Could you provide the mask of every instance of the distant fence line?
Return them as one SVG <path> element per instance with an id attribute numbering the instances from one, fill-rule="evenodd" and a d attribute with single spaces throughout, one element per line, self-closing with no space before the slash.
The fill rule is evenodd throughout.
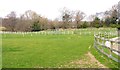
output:
<path id="1" fill-rule="evenodd" d="M 59 32 L 53 31 L 49 31 L 51 32 L 47 31 L 49 32 L 43 31 L 39 32 L 0 32 L 0 34 L 40 34 L 44 35 L 51 34 L 73 34 L 86 35 L 91 35 L 92 33 L 92 35 L 96 33 L 97 32 L 82 32 L 68 31 Z M 103 32 L 106 33 L 110 35 L 113 35 L 114 36 L 119 34 L 117 32 Z M 104 33 L 102 32 L 100 32 L 100 33 Z"/>
<path id="2" fill-rule="evenodd" d="M 118 33 L 117 30 L 108 28 L 108 29 L 103 29 L 101 28 L 101 29 L 70 29 L 70 30 L 68 30 L 66 29 L 66 30 L 46 30 L 46 31 L 39 31 L 39 32 L 5 32 L 5 31 L 3 32 L 1 31 L 0 34 L 42 34 L 42 35 L 47 35 L 47 34 L 79 34 L 79 35 L 91 35 L 91 34 L 93 35 L 94 33 L 97 33 L 100 32 L 100 33 L 103 33 L 104 32 L 104 33 L 109 33 L 110 35 L 118 35 L 117 33 Z M 107 30 L 107 31 L 104 31 L 104 30 Z M 110 30 L 110 31 L 109 30 Z M 109 32 L 108 31 L 109 31 Z"/>
<path id="3" fill-rule="evenodd" d="M 98 33 L 100 34 L 95 34 L 94 37 L 94 47 L 103 54 L 107 56 L 117 62 L 120 62 L 119 57 L 120 59 L 120 37 L 113 38 L 109 38 L 111 37 L 106 34 L 106 37 L 105 34 Z M 108 50 L 110 51 L 105 52 L 105 48 Z M 117 57 L 113 56 L 115 55 L 117 55 Z M 113 54 L 114 52 L 114 55 Z"/>

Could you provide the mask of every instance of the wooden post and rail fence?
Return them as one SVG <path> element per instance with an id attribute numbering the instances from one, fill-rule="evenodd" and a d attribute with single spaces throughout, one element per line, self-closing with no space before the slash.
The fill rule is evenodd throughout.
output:
<path id="1" fill-rule="evenodd" d="M 98 51 L 107 56 L 109 57 L 107 58 L 110 58 L 115 61 L 120 63 L 120 59 L 119 61 L 120 55 L 120 38 L 118 37 L 117 36 L 115 41 L 115 39 L 113 40 L 112 38 L 108 38 L 108 35 L 99 33 L 100 34 L 94 34 L 94 46 Z M 109 50 L 106 52 L 105 49 Z M 118 57 L 113 56 L 115 55 Z M 107 36 L 107 37 L 106 38 L 106 36 Z"/>

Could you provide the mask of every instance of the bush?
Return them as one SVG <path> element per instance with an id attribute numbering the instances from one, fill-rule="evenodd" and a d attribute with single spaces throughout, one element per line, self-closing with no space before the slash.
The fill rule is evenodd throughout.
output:
<path id="1" fill-rule="evenodd" d="M 40 26 L 39 21 L 35 22 L 34 22 L 32 26 L 32 31 L 40 31 Z"/>
<path id="2" fill-rule="evenodd" d="M 0 31 L 6 31 L 6 28 L 4 27 L 0 27 Z"/>
<path id="3" fill-rule="evenodd" d="M 85 21 L 82 25 L 82 28 L 87 28 L 88 27 L 88 23 L 86 22 Z"/>
<path id="4" fill-rule="evenodd" d="M 99 28 L 101 26 L 98 24 L 93 25 L 97 28 Z"/>
<path id="5" fill-rule="evenodd" d="M 110 27 L 115 28 L 119 27 L 118 26 L 117 24 L 110 24 Z"/>

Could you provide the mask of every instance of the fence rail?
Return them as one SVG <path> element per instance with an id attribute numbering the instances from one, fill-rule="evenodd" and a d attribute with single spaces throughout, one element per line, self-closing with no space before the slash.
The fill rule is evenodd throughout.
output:
<path id="1" fill-rule="evenodd" d="M 120 37 L 115 37 L 115 38 L 113 38 L 111 37 L 111 38 L 105 37 L 106 36 L 105 34 L 96 34 L 94 35 L 94 47 L 103 54 L 114 60 L 115 61 L 120 63 L 119 57 L 120 58 Z M 109 50 L 106 52 L 106 50 Z M 116 55 L 117 57 L 115 57 Z M 108 36 L 108 35 L 107 36 Z M 109 36 L 110 37 L 110 36 Z"/>

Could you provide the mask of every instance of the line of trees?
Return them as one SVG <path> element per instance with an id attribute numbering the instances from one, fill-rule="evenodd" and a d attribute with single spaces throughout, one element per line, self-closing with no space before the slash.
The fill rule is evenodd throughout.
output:
<path id="1" fill-rule="evenodd" d="M 63 8 L 61 12 L 61 20 L 56 19 L 54 20 L 49 20 L 46 18 L 41 16 L 35 12 L 30 10 L 27 11 L 19 17 L 16 17 L 16 13 L 13 11 L 9 14 L 5 17 L 7 18 L 2 18 L 2 27 L 4 27 L 4 29 L 2 30 L 9 31 L 26 31 L 24 32 L 29 31 L 38 31 L 50 29 L 58 29 L 63 28 L 61 29 L 76 28 L 80 28 L 95 27 L 99 28 L 100 27 L 118 27 L 119 29 L 120 25 L 120 20 L 118 20 L 118 5 L 114 5 L 110 10 L 100 13 L 99 14 L 100 16 L 102 13 L 102 18 L 101 20 L 98 16 L 98 14 L 93 15 L 92 15 L 89 17 L 93 20 L 91 21 L 81 21 L 86 17 L 85 13 L 79 10 L 75 11 L 70 10 L 66 8 Z"/>

